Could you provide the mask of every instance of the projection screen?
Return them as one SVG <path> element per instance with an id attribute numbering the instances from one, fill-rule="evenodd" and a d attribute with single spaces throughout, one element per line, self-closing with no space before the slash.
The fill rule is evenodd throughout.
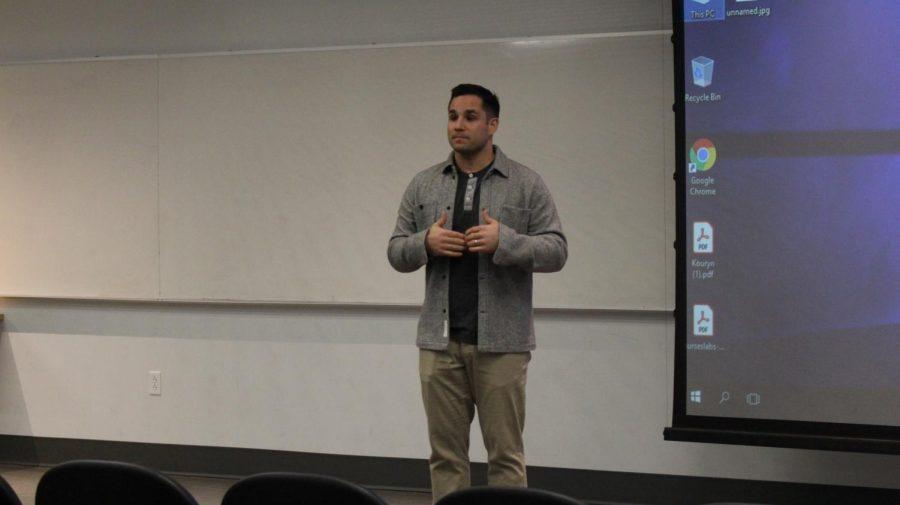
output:
<path id="1" fill-rule="evenodd" d="M 900 29 L 900 3 L 889 0 L 854 2 L 832 0 L 674 0 L 674 22 L 676 110 L 677 252 L 676 340 L 673 426 L 665 431 L 667 439 L 889 453 L 900 453 Z"/>

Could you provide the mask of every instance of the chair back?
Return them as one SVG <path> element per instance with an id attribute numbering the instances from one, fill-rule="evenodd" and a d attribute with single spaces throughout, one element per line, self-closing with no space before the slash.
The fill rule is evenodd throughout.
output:
<path id="1" fill-rule="evenodd" d="M 0 505 L 22 505 L 21 502 L 16 493 L 6 480 L 0 475 Z"/>
<path id="2" fill-rule="evenodd" d="M 109 461 L 89 460 L 77 460 L 60 464 L 47 471 L 39 481 L 35 497 L 35 505 L 198 505 L 195 499 L 180 484 L 158 472 L 133 464 Z"/>
<path id="3" fill-rule="evenodd" d="M 256 474 L 240 480 L 229 488 L 222 501 L 222 505 L 388 505 L 383 500 L 372 492 L 360 486 L 337 478 L 311 474 L 280 472 Z"/>
<path id="4" fill-rule="evenodd" d="M 475 486 L 454 492 L 439 500 L 436 505 L 495 505 L 499 504 L 510 505 L 584 505 L 582 502 L 561 494 L 537 489 L 516 487 Z"/>

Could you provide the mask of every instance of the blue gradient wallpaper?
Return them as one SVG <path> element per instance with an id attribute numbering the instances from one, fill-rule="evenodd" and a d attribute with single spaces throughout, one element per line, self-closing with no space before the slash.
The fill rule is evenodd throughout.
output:
<path id="1" fill-rule="evenodd" d="M 695 415 L 900 426 L 900 28 L 900 2 L 885 0 L 854 2 L 826 0 L 726 0 L 722 2 L 685 0 L 685 17 L 719 3 L 715 14 L 685 22 L 685 120 L 687 164 L 685 199 L 687 250 L 687 414 Z"/>

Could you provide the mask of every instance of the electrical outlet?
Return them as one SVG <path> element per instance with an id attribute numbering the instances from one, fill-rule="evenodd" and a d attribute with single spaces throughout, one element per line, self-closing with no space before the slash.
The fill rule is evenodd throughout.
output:
<path id="1" fill-rule="evenodd" d="M 160 396 L 161 394 L 161 371 L 149 371 L 149 395 Z"/>

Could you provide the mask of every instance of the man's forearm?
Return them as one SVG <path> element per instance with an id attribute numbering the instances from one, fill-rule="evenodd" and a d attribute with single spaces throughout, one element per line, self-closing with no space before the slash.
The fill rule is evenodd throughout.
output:
<path id="1" fill-rule="evenodd" d="M 388 249 L 388 258 L 390 263 L 394 269 L 400 272 L 412 272 L 417 270 L 427 263 L 428 257 L 425 245 L 427 229 L 410 235 L 404 234 L 396 234 L 390 238 Z"/>
<path id="2" fill-rule="evenodd" d="M 497 250 L 494 254 L 493 263 L 499 266 L 514 266 L 527 271 L 538 272 L 555 272 L 562 269 L 567 259 L 567 243 L 565 238 L 561 233 L 551 232 L 535 235 L 528 235 L 520 234 L 511 228 L 501 225 L 500 240 Z"/>

